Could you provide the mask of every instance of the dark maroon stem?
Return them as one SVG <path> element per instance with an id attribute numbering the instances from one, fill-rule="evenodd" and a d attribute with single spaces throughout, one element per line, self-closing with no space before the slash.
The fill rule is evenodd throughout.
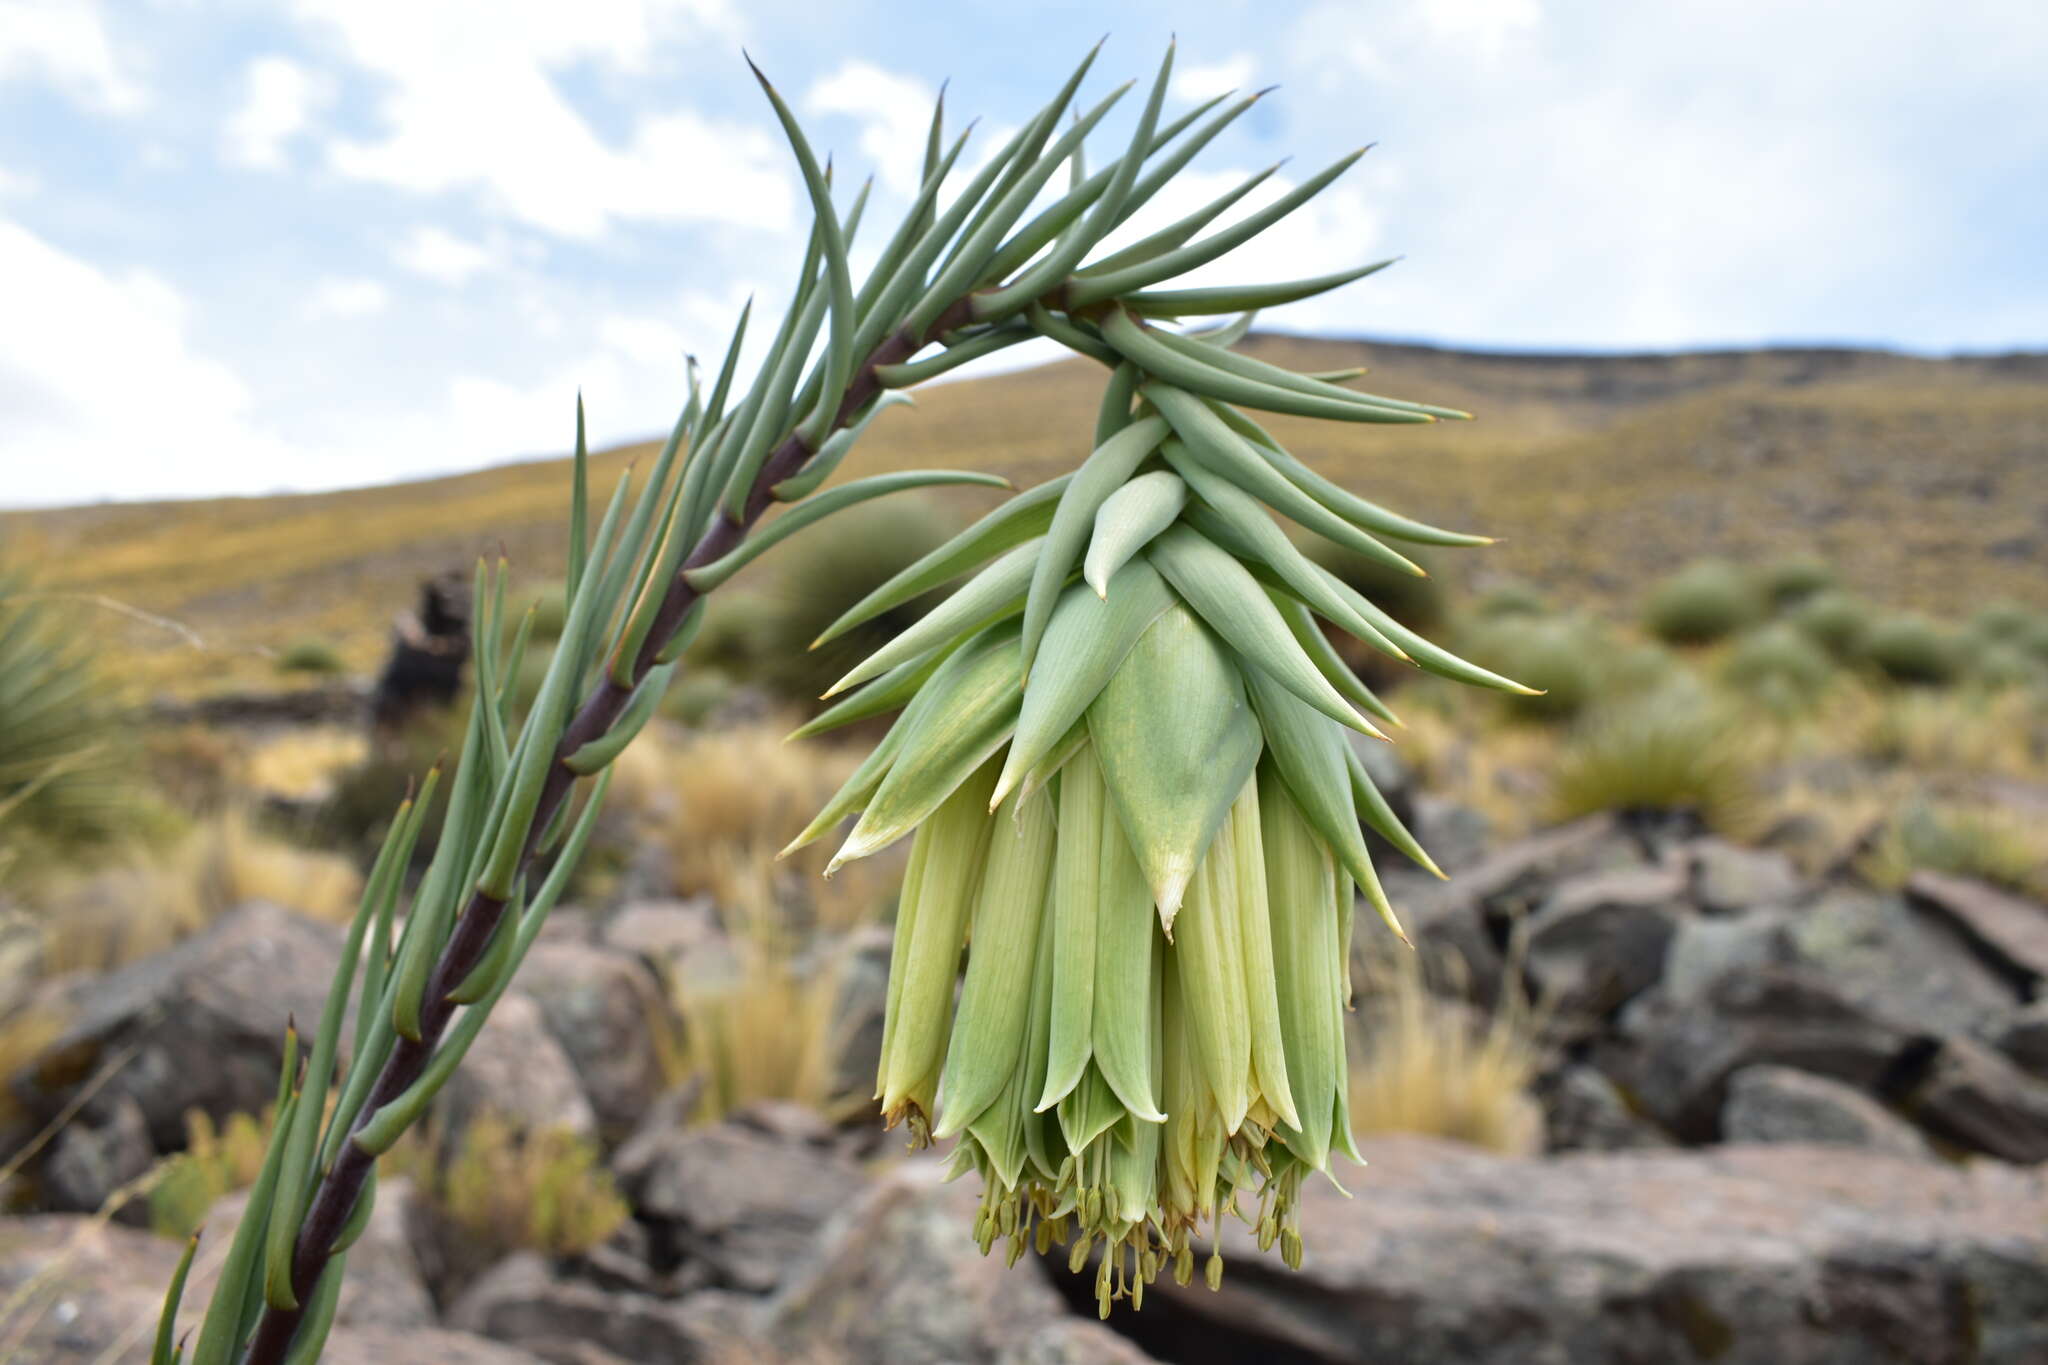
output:
<path id="1" fill-rule="evenodd" d="M 399 1038 L 356 1118 L 356 1128 L 405 1092 L 423 1073 L 457 1007 L 448 997 L 478 964 L 504 913 L 505 903 L 478 890 L 472 894 L 430 976 L 422 1006 L 418 1041 Z M 525 872 L 541 836 L 561 809 L 577 777 L 565 762 L 571 753 L 611 730 L 658 652 L 702 596 L 679 572 L 670 585 L 632 670 L 632 685 L 620 686 L 607 675 L 578 709 L 559 741 L 527 833 L 519 870 Z M 293 1296 L 306 1305 L 376 1161 L 351 1141 L 342 1144 L 336 1161 L 320 1178 L 295 1246 L 292 1276 Z M 685 570 L 715 561 L 734 549 L 772 501 L 772 486 L 797 473 L 814 452 L 793 432 L 769 456 L 749 493 L 739 521 L 721 509 L 684 562 Z M 902 329 L 881 342 L 856 373 L 835 416 L 834 428 L 842 427 L 881 390 L 877 367 L 905 362 L 931 338 L 970 320 L 968 300 L 962 299 L 941 315 L 921 337 Z M 244 1365 L 281 1365 L 289 1351 L 304 1311 L 265 1307 L 242 1361 Z"/>

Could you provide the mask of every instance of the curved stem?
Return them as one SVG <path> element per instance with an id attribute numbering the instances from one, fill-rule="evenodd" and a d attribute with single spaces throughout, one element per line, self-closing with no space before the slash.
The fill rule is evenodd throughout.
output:
<path id="1" fill-rule="evenodd" d="M 458 1007 L 447 996 L 473 969 L 488 946 L 507 906 L 501 901 L 478 890 L 463 909 L 429 979 L 417 1040 L 398 1040 L 355 1120 L 358 1129 L 380 1108 L 404 1093 L 425 1069 Z M 679 572 L 668 587 L 653 626 L 633 664 L 631 685 L 621 686 L 605 676 L 584 701 L 558 743 L 528 830 L 519 865 L 522 872 L 530 864 L 538 841 L 566 800 L 577 777 L 565 760 L 578 749 L 608 732 L 624 711 L 634 688 L 654 665 L 654 657 L 702 595 Z M 374 1166 L 375 1158 L 348 1141 L 317 1184 L 293 1252 L 292 1287 L 300 1304 L 307 1304 Z M 771 503 L 773 486 L 797 473 L 814 451 L 793 431 L 773 450 L 753 484 L 738 521 L 721 510 L 682 563 L 683 571 L 710 563 L 730 552 Z M 969 321 L 969 303 L 964 298 L 942 313 L 922 335 L 902 329 L 883 340 L 853 374 L 834 418 L 833 431 L 848 423 L 881 389 L 877 368 L 904 362 L 930 338 Z M 241 1365 L 283 1365 L 304 1312 L 265 1305 Z"/>

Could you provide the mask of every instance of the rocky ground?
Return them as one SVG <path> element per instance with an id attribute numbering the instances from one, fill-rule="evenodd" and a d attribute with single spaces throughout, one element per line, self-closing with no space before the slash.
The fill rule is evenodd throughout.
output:
<path id="1" fill-rule="evenodd" d="M 1454 811 L 1423 805 L 1424 840 L 1464 853 L 1450 882 L 1396 884 L 1424 953 L 1455 947 L 1470 969 L 1452 984 L 1482 1009 L 1513 979 L 1551 1001 L 1541 1094 L 1549 1151 L 1519 1158 L 1409 1135 L 1362 1138 L 1372 1165 L 1306 1195 L 1307 1260 L 1292 1274 L 1228 1231 L 1223 1290 L 1154 1285 L 1142 1310 L 1095 1322 L 1089 1281 L 1029 1257 L 1012 1270 L 977 1255 L 968 1235 L 976 1193 L 859 1121 L 842 1128 L 786 1104 L 756 1106 L 715 1127 L 687 1127 L 688 1093 L 666 1092 L 648 1006 L 658 978 L 731 950 L 701 902 L 636 902 L 603 915 L 564 911 L 464 1067 L 450 1123 L 487 1108 L 597 1137 L 634 1217 L 593 1253 L 557 1263 L 527 1252 L 483 1267 L 462 1262 L 402 1180 L 385 1184 L 376 1221 L 355 1252 L 330 1361 L 414 1362 L 834 1361 L 1485 1363 L 1793 1365 L 1882 1361 L 1935 1365 L 2048 1361 L 2048 910 L 1965 881 L 1922 873 L 1902 892 L 1877 891 L 1847 874 L 1803 876 L 1780 854 L 1604 816 L 1486 852 Z M 0 1358 L 29 1362 L 139 1360 L 177 1245 L 92 1211 L 183 1141 L 185 1111 L 254 1111 L 272 1096 L 284 1017 L 314 1017 L 338 948 L 332 931 L 254 904 L 172 951 L 107 977 L 44 986 L 69 1000 L 71 1023 L 11 1080 L 28 1128 L 77 1110 L 23 1174 L 47 1212 L 0 1221 Z M 870 1048 L 887 938 L 864 946 L 844 1004 L 849 1032 Z M 235 1215 L 232 1200 L 212 1217 L 204 1245 L 218 1255 Z M 204 1302 L 205 1252 L 189 1303 Z"/>

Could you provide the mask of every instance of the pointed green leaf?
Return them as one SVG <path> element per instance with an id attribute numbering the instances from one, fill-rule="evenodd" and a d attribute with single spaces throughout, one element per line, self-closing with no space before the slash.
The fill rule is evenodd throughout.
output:
<path id="1" fill-rule="evenodd" d="M 1223 647 L 1188 609 L 1177 606 L 1164 613 L 1142 637 L 1088 711 L 1090 734 L 1119 818 L 1169 934 L 1190 878 L 1257 758 L 1261 745 L 1259 730 L 1250 713 L 1238 670 Z"/>
<path id="2" fill-rule="evenodd" d="M 1188 491 L 1180 478 L 1165 469 L 1137 476 L 1109 496 L 1097 511 L 1083 564 L 1083 579 L 1101 597 L 1107 597 L 1110 579 L 1148 542 L 1174 522 L 1185 505 Z"/>
<path id="3" fill-rule="evenodd" d="M 1031 540 L 1010 550 L 904 631 L 896 635 L 831 686 L 823 695 L 827 699 L 956 639 L 1015 613 L 1023 605 L 1027 585 L 1041 554 L 1041 541 Z"/>
<path id="4" fill-rule="evenodd" d="M 1138 639 L 1176 599 L 1152 566 L 1141 561 L 1126 566 L 1114 584 L 1115 592 L 1105 600 L 1075 586 L 1064 593 L 1046 629 L 1040 669 L 1026 688 L 1015 737 L 998 780 L 995 799 L 1006 797 L 1028 770 L 1041 761 L 1082 716 L 1124 660 Z"/>
<path id="5" fill-rule="evenodd" d="M 1092 753 L 1085 749 L 1074 756 L 1058 790 L 1058 840 L 1050 903 L 1051 969 L 1052 978 L 1047 1059 L 1041 1092 L 1034 1097 L 1034 1108 L 1041 1113 L 1063 1099 L 1080 1082 L 1092 1052 L 1098 926 L 1101 916 L 1101 839 L 1104 819 L 1109 817 L 1100 769 Z M 1148 897 L 1139 906 L 1139 915 L 1149 928 L 1151 909 Z"/>
<path id="6" fill-rule="evenodd" d="M 1446 875 L 1401 821 L 1375 783 L 1356 750 L 1347 743 L 1345 755 L 1357 810 L 1364 823 L 1412 861 L 1439 879 L 1447 879 Z"/>
<path id="7" fill-rule="evenodd" d="M 1231 373 L 1205 356 L 1192 355 L 1165 343 L 1162 333 L 1145 325 L 1121 308 L 1110 308 L 1100 316 L 1099 327 L 1107 344 L 1164 382 L 1194 395 L 1260 409 L 1331 420 L 1381 424 L 1431 424 L 1438 419 L 1425 413 L 1352 401 L 1350 391 L 1338 390 L 1342 398 L 1302 393 L 1284 386 Z M 1230 352 L 1209 348 L 1218 355 L 1236 355 Z"/>
<path id="8" fill-rule="evenodd" d="M 779 502 L 796 502 L 810 495 L 828 479 L 877 417 L 893 406 L 914 406 L 914 400 L 907 394 L 891 391 L 878 394 L 857 413 L 847 425 L 834 432 L 798 473 L 775 484 L 770 491 Z"/>
<path id="9" fill-rule="evenodd" d="M 1132 1116 L 1148 1125 L 1165 1121 L 1152 1062 L 1160 1028 L 1156 990 L 1161 937 L 1155 926 L 1153 894 L 1116 812 L 1106 804 L 1100 812 L 1098 918 L 1095 933 L 1095 972 L 1092 1044 L 1096 1065 L 1109 1087 Z"/>
<path id="10" fill-rule="evenodd" d="M 1278 306 L 1323 294 L 1391 266 L 1397 258 L 1390 258 L 1361 267 L 1305 279 L 1261 285 L 1204 288 L 1167 291 L 1143 291 L 1126 296 L 1122 301 L 1125 307 L 1142 316 L 1176 317 L 1239 313 Z"/>
<path id="11" fill-rule="evenodd" d="M 1422 414 L 1446 420 L 1470 420 L 1471 414 L 1457 409 L 1361 393 L 1302 374 L 1163 329 L 1148 329 L 1147 335 L 1190 358 L 1247 381 L 1268 384 L 1308 396 Z"/>

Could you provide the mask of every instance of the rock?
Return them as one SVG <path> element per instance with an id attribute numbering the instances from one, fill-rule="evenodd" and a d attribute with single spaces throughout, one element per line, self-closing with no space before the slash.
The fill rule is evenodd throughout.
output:
<path id="1" fill-rule="evenodd" d="M 1623 1036 L 1609 1041 L 1601 1064 L 1649 1115 L 1685 1141 L 1708 1141 L 1714 1136 L 1729 1074 L 1744 1067 L 1764 1063 L 1790 1066 L 1843 1080 L 1858 1088 L 1876 1089 L 1915 1035 L 1870 1013 L 1835 990 L 1832 982 L 1800 969 L 1771 963 L 1727 972 L 1688 997 L 1668 997 L 1654 991 L 1623 1017 Z"/>
<path id="2" fill-rule="evenodd" d="M 1541 1080 L 1535 1090 L 1545 1118 L 1545 1149 L 1551 1151 L 1617 1151 L 1671 1147 L 1671 1139 L 1648 1120 L 1633 1111 L 1615 1084 L 1595 1067 L 1575 1063 L 1564 1066 Z"/>
<path id="3" fill-rule="evenodd" d="M 2027 1163 L 2048 1161 L 2048 1083 L 2031 1077 L 1996 1052 L 1973 1041 L 1954 1037 L 1943 1040 L 1929 1067 L 1907 1100 L 1909 1109 L 1927 1129 L 1954 1142 L 2008 1161 Z"/>
<path id="4" fill-rule="evenodd" d="M 516 986 L 501 997 L 471 1048 L 436 1102 L 444 1142 L 451 1144 L 475 1117 L 484 1112 L 494 1113 L 523 1131 L 566 1130 L 584 1138 L 596 1138 L 598 1120 L 569 1056 L 549 1028 L 542 1007 Z"/>
<path id="5" fill-rule="evenodd" d="M 1792 917 L 1786 912 L 1754 911 L 1730 918 L 1689 917 L 1680 923 L 1666 953 L 1663 972 L 1655 994 L 1660 1003 L 1693 1004 L 1715 982 L 1733 971 L 1752 971 L 1768 963 L 1787 960 L 1790 955 L 1786 936 Z"/>
<path id="6" fill-rule="evenodd" d="M 568 1056 L 595 1113 L 601 1134 L 615 1140 L 629 1132 L 665 1084 L 655 1031 L 665 1026 L 669 1007 L 649 967 L 627 953 L 574 942 L 537 943 L 519 969 L 518 987 L 538 1003 L 547 1025 Z"/>
<path id="7" fill-rule="evenodd" d="M 843 1094 L 871 1094 L 879 1066 L 893 934 L 888 926 L 874 925 L 857 931 L 829 947 L 832 963 L 824 979 L 836 982 L 837 998 L 830 1036 L 841 1041 L 834 1062 L 838 1088 Z"/>
<path id="8" fill-rule="evenodd" d="M 1410 828 L 1424 848 L 1447 874 L 1454 875 L 1481 864 L 1492 841 L 1492 825 L 1484 813 L 1456 802 L 1418 792 L 1415 798 L 1415 812 Z"/>
<path id="9" fill-rule="evenodd" d="M 1787 945 L 1790 960 L 1810 969 L 1845 999 L 1898 1028 L 1922 1034 L 1975 1034 L 2008 1014 L 2020 1000 L 2011 984 L 1981 961 L 1971 947 L 1953 928 L 1913 909 L 1902 896 L 1837 887 L 1788 922 Z"/>
<path id="10" fill-rule="evenodd" d="M 1397 820 L 1414 833 L 1415 812 L 1414 808 L 1415 788 L 1412 771 L 1394 745 L 1346 730 L 1346 735 L 1373 785 L 1386 801 Z M 1370 855 L 1380 866 L 1406 859 L 1392 845 L 1374 831 L 1367 829 L 1364 833 Z"/>
<path id="11" fill-rule="evenodd" d="M 1229 1223 L 1224 1239 L 1227 1268 L 1219 1294 L 1162 1280 L 1147 1291 L 1144 1315 L 1164 1314 L 1211 1359 L 1324 1362 L 1455 1361 L 1462 1365 L 1610 1365 L 1711 1360 L 1718 1365 L 1853 1365 L 1880 1360 L 1935 1365 L 2029 1365 L 2048 1357 L 2048 1185 L 2042 1173 L 1990 1166 L 1966 1170 L 1862 1152 L 1806 1147 L 1732 1147 L 1699 1152 L 1586 1154 L 1512 1159 L 1430 1139 L 1383 1136 L 1373 1142 L 1371 1168 L 1350 1178 L 1351 1201 L 1320 1180 L 1304 1186 L 1302 1222 L 1308 1253 L 1298 1274 L 1257 1253 L 1245 1229 Z"/>
<path id="12" fill-rule="evenodd" d="M 1551 829 L 1498 850 L 1476 866 L 1453 877 L 1446 889 L 1498 916 L 1525 911 L 1560 882 L 1576 876 L 1643 866 L 1649 861 L 1618 820 L 1610 815 L 1596 815 Z"/>
<path id="13" fill-rule="evenodd" d="M 331 1335 L 321 1355 L 321 1365 L 550 1365 L 543 1358 L 502 1344 L 454 1332 L 429 1329 L 358 1328 L 338 1327 Z"/>
<path id="14" fill-rule="evenodd" d="M 1527 924 L 1528 970 L 1540 989 L 1563 1010 L 1582 1015 L 1607 1015 L 1655 982 L 1662 973 L 1665 954 L 1684 911 L 1685 878 L 1674 868 L 1637 867 L 1583 875 L 1561 883 L 1542 902 Z"/>
<path id="15" fill-rule="evenodd" d="M 305 1029 L 318 1019 L 339 956 L 340 938 L 335 930 L 269 904 L 253 903 L 228 913 L 185 943 L 106 975 L 80 979 L 65 989 L 67 1026 L 12 1081 L 18 1099 L 39 1122 L 52 1118 L 101 1067 L 112 1065 L 111 1075 L 72 1121 L 87 1130 L 107 1127 L 129 1104 L 138 1109 L 154 1152 L 183 1148 L 186 1111 L 196 1108 L 219 1120 L 234 1112 L 257 1112 L 275 1099 L 286 1025 L 294 1016 Z"/>
<path id="16" fill-rule="evenodd" d="M 680 959 L 707 945 L 724 942 L 725 935 L 711 897 L 701 895 L 693 898 L 639 901 L 622 906 L 605 921 L 597 937 L 606 946 L 639 956 L 654 964 Z"/>
<path id="17" fill-rule="evenodd" d="M 1780 1066 L 1758 1065 L 1739 1069 L 1728 1078 L 1728 1096 L 1721 1115 L 1721 1137 L 1730 1143 L 1805 1143 L 1856 1148 L 1908 1157 L 1929 1155 L 1927 1144 L 1913 1126 L 1870 1097 L 1838 1081 Z"/>
<path id="18" fill-rule="evenodd" d="M 2003 892 L 1973 879 L 1925 870 L 1912 873 L 1905 889 L 1916 905 L 1946 921 L 1999 970 L 2014 979 L 2030 997 L 2048 977 L 2048 907 Z"/>
<path id="19" fill-rule="evenodd" d="M 621 1149 L 614 1169 L 621 1188 L 639 1217 L 658 1226 L 658 1236 L 676 1255 L 707 1270 L 712 1285 L 762 1294 L 776 1287 L 792 1261 L 813 1243 L 826 1219 L 860 1194 L 867 1178 L 859 1166 L 814 1141 L 771 1134 L 739 1121 L 711 1127 L 639 1133 Z"/>
<path id="20" fill-rule="evenodd" d="M 1690 866 L 1692 894 L 1703 910 L 1717 914 L 1731 914 L 1759 907 L 1779 907 L 1794 903 L 1803 888 L 1802 880 L 1789 857 L 1778 851 L 1741 848 L 1718 839 L 1701 839 L 1684 850 Z"/>
<path id="21" fill-rule="evenodd" d="M 1147 1354 L 1131 1341 L 1098 1322 L 1069 1319 L 1048 1323 L 1032 1331 L 1021 1341 L 1004 1346 L 993 1358 L 995 1365 L 1156 1365 L 1155 1358 Z"/>
<path id="22" fill-rule="evenodd" d="M 141 1106 L 131 1095 L 113 1098 L 98 1126 L 80 1123 L 66 1125 L 57 1136 L 41 1171 L 42 1203 L 55 1210 L 95 1211 L 107 1204 L 115 1192 L 150 1169 L 157 1154 Z M 130 1201 L 118 1211 L 124 1221 L 147 1222 L 147 1207 L 143 1201 Z"/>
<path id="23" fill-rule="evenodd" d="M 738 1361 L 761 1358 L 752 1321 L 756 1302 L 716 1291 L 673 1300 L 639 1293 L 609 1292 L 593 1284 L 562 1278 L 538 1254 L 516 1253 L 480 1276 L 449 1308 L 447 1325 L 515 1345 L 548 1361 L 574 1360 L 576 1347 L 593 1347 L 626 1361 Z"/>
<path id="24" fill-rule="evenodd" d="M 362 1235 L 349 1251 L 346 1273 L 335 1317 L 339 1325 L 412 1329 L 435 1324 L 437 1316 L 416 1249 L 416 1197 L 410 1181 L 397 1178 L 379 1180 L 373 1209 Z M 226 1248 L 247 1211 L 248 1191 L 238 1191 L 220 1199 L 206 1217 L 202 1246 Z M 199 1320 L 198 1310 L 213 1294 L 219 1262 L 207 1256 L 197 1259 L 186 1299 L 194 1326 Z"/>
<path id="25" fill-rule="evenodd" d="M 973 1179 L 945 1184 L 939 1162 L 909 1161 L 881 1178 L 832 1219 L 816 1240 L 816 1247 L 765 1306 L 765 1323 L 772 1341 L 795 1356 L 816 1349 L 850 1365 L 937 1365 L 941 1362 L 993 1360 L 1048 1327 L 1067 1320 L 1069 1311 L 1034 1256 L 1006 1268 L 1003 1255 L 981 1256 L 970 1235 L 980 1193 Z"/>
<path id="26" fill-rule="evenodd" d="M 2017 1011 L 2000 1022 L 1989 1031 L 1990 1041 L 2026 1072 L 2040 1079 L 2048 1080 L 2048 996 Z"/>

